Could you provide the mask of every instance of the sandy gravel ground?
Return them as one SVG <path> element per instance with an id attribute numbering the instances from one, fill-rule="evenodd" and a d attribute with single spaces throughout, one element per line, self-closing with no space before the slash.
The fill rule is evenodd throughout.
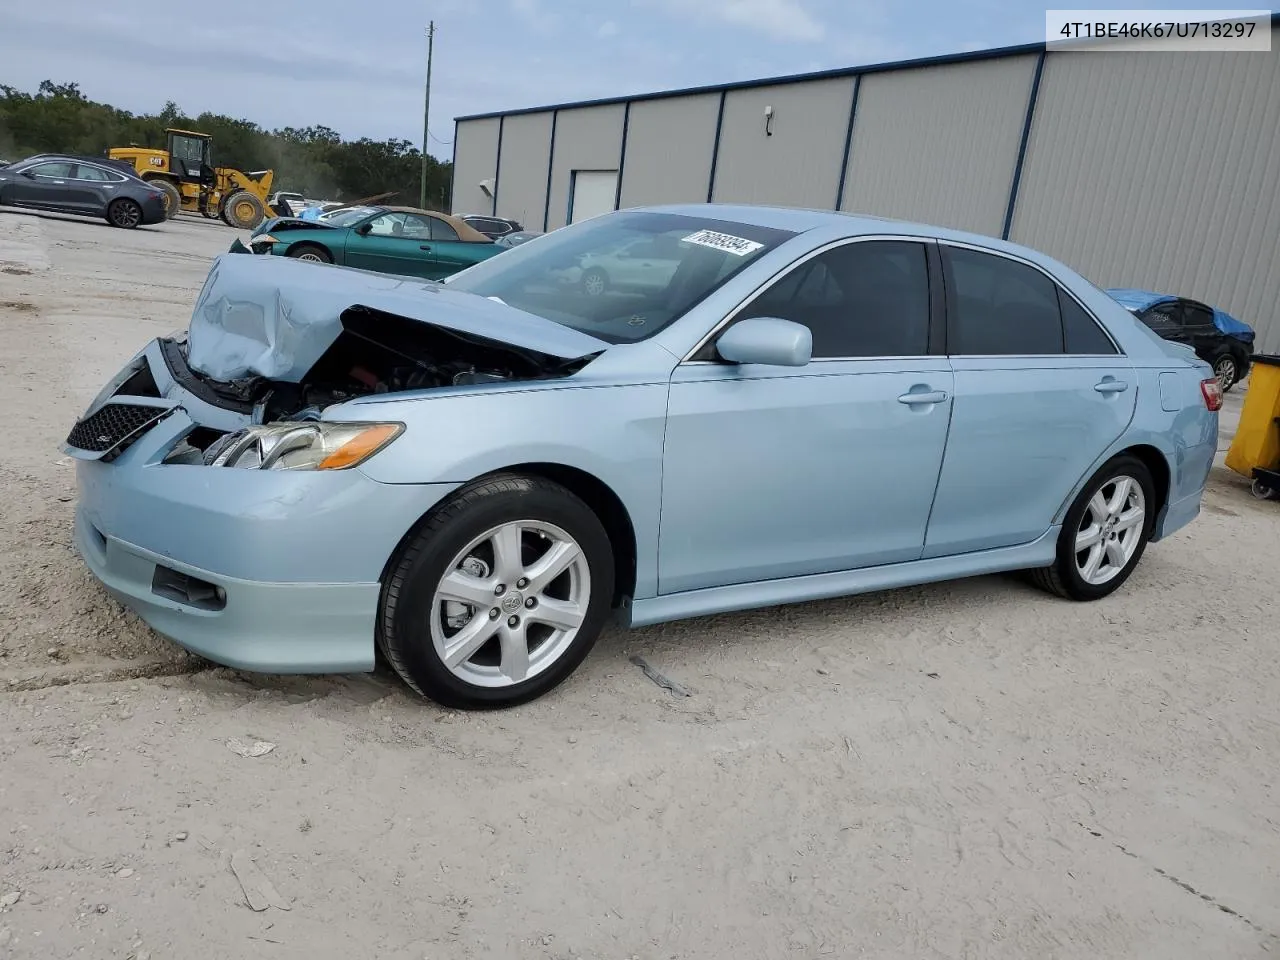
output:
<path id="1" fill-rule="evenodd" d="M 1040 595 L 1016 578 L 996 577 L 607 635 L 579 674 L 553 697 L 497 716 L 450 713 L 415 700 L 390 676 L 266 680 L 208 668 L 152 634 L 94 587 L 68 548 L 74 483 L 57 445 L 82 407 L 144 339 L 182 327 L 210 256 L 229 245 L 230 229 L 190 219 L 126 234 L 92 222 L 0 212 L 0 392 L 11 433 L 0 472 L 0 958 L 600 958 L 1255 958 L 1280 954 L 1280 615 L 1280 504 L 1256 503 L 1238 477 L 1215 470 L 1203 515 L 1190 529 L 1151 549 L 1125 590 L 1102 604 L 1071 605 Z M 672 698 L 627 661 L 638 652 L 693 694 Z"/>

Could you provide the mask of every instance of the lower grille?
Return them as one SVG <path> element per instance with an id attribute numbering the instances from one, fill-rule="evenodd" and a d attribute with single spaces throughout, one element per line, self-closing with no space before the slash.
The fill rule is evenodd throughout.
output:
<path id="1" fill-rule="evenodd" d="M 170 411 L 159 407 L 125 403 L 108 402 L 93 413 L 76 423 L 67 438 L 67 444 L 72 447 L 91 452 L 104 454 L 119 452 L 118 448 L 138 437 L 148 428 L 165 416 Z"/>

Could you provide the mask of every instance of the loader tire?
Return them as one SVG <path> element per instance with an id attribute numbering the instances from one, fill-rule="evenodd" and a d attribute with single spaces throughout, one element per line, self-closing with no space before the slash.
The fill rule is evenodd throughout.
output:
<path id="1" fill-rule="evenodd" d="M 266 216 L 265 206 L 259 197 L 245 190 L 233 192 L 227 199 L 223 208 L 223 216 L 228 224 L 238 229 L 252 230 L 262 223 Z"/>
<path id="2" fill-rule="evenodd" d="M 151 185 L 162 191 L 165 195 L 165 205 L 166 219 L 171 220 L 177 216 L 181 209 L 181 195 L 179 191 L 170 181 L 159 178 L 155 178 L 147 181 Z"/>

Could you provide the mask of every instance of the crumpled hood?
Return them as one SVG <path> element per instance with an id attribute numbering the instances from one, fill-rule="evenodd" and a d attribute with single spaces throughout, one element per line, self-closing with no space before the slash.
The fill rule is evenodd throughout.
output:
<path id="1" fill-rule="evenodd" d="M 599 353 L 610 344 L 577 330 L 479 296 L 452 290 L 433 282 L 297 261 L 289 258 L 224 254 L 216 259 L 196 302 L 188 333 L 188 365 L 195 371 L 222 382 L 253 376 L 298 383 L 342 331 L 341 316 L 352 307 L 363 307 L 416 320 L 423 323 L 568 361 Z"/>

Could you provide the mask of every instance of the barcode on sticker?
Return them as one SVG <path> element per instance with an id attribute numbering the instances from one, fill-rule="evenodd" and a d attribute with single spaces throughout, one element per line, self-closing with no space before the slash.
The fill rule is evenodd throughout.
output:
<path id="1" fill-rule="evenodd" d="M 738 256 L 747 256 L 761 249 L 763 244 L 743 238 L 708 230 L 701 230 L 683 238 L 683 242 L 691 243 L 715 249 Z"/>

